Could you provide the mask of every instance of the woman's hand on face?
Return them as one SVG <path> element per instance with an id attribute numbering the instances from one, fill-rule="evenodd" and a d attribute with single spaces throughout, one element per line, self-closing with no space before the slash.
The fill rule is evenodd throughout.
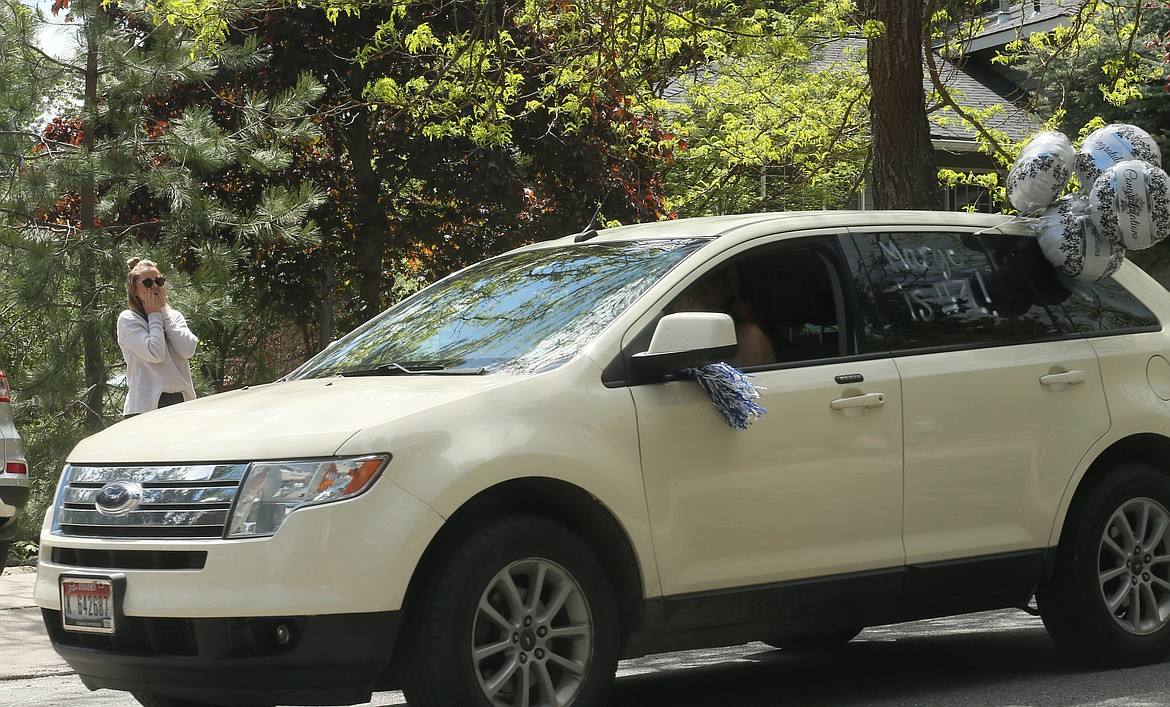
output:
<path id="1" fill-rule="evenodd" d="M 156 287 L 145 290 L 145 296 L 143 300 L 144 311 L 148 314 L 163 311 L 166 306 L 166 295 L 163 287 Z"/>

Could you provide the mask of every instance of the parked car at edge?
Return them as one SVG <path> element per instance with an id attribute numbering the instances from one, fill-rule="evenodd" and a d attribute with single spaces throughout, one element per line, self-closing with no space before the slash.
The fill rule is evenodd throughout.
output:
<path id="1" fill-rule="evenodd" d="M 761 640 L 782 648 L 846 642 L 866 626 L 1029 604 L 1034 596 L 1052 637 L 1074 657 L 1097 664 L 1128 665 L 1163 659 L 1170 644 L 1170 294 L 1131 263 L 1098 283 L 1063 280 L 1045 259 L 1022 218 L 957 213 L 824 212 L 732 216 L 621 227 L 524 247 L 455 273 L 377 316 L 278 382 L 200 399 L 129 419 L 81 442 L 70 455 L 43 530 L 35 595 L 55 647 L 90 688 L 129 690 L 145 705 L 358 703 L 400 684 L 412 706 L 602 705 L 620 657 Z M 729 309 L 766 331 L 778 360 L 748 369 L 766 412 L 744 431 L 727 425 L 705 390 L 681 370 L 725 360 L 736 348 L 735 321 L 724 313 L 672 312 L 681 293 L 707 277 L 727 284 Z"/>
<path id="2" fill-rule="evenodd" d="M 3 467 L 0 471 L 0 570 L 6 566 L 11 544 L 17 530 L 21 512 L 26 504 L 29 493 L 29 480 L 28 467 L 23 451 L 22 442 L 14 422 L 11 404 L 11 392 L 6 375 L 0 370 L 0 443 L 2 450 L 0 457 Z"/>

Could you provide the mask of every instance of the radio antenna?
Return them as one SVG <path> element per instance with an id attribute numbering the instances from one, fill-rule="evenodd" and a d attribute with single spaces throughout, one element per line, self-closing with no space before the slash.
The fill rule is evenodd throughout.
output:
<path id="1" fill-rule="evenodd" d="M 597 220 L 600 214 L 602 207 L 602 201 L 599 200 L 596 208 L 590 220 L 584 229 L 574 237 L 574 242 L 581 242 L 592 238 L 598 235 L 595 226 Z"/>

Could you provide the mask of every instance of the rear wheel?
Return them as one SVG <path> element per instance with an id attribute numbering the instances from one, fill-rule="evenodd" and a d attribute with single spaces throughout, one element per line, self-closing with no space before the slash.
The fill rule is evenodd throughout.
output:
<path id="1" fill-rule="evenodd" d="M 619 648 L 617 612 L 609 579 L 589 546 L 563 526 L 542 517 L 511 516 L 494 520 L 467 535 L 444 560 L 418 606 L 411 610 L 407 633 L 403 685 L 409 703 L 420 707 L 529 706 L 559 707 L 601 705 L 613 680 Z"/>
<path id="2" fill-rule="evenodd" d="M 1037 603 L 1047 630 L 1062 648 L 1083 661 L 1101 665 L 1124 666 L 1158 661 L 1170 653 L 1170 479 L 1160 471 L 1145 464 L 1125 463 L 1114 466 L 1087 489 L 1071 510 L 1058 551 L 1054 575 L 1037 590 Z"/>

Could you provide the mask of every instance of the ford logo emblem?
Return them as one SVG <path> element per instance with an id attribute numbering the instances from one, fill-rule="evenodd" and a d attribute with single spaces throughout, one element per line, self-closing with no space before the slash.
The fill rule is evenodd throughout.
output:
<path id="1" fill-rule="evenodd" d="M 94 498 L 94 502 L 98 512 L 106 516 L 120 516 L 131 512 L 137 508 L 143 499 L 143 487 L 137 483 L 124 481 L 116 481 L 107 484 L 98 491 Z"/>

